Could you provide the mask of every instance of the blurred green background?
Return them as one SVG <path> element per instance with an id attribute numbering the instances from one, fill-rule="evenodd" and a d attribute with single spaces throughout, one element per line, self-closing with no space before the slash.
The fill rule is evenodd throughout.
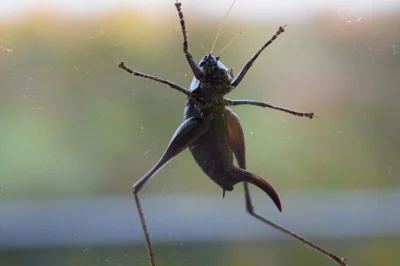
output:
<path id="1" fill-rule="evenodd" d="M 74 16 L 38 8 L 16 20 L 0 20 L 0 124 L 0 200 L 4 210 L 12 210 L 16 201 L 26 203 L 76 199 L 84 206 L 92 198 L 130 197 L 131 185 L 150 169 L 162 154 L 173 134 L 182 121 L 186 97 L 166 86 L 129 75 L 118 68 L 116 60 L 122 60 L 133 69 L 170 80 L 188 88 L 193 77 L 182 52 L 182 38 L 175 8 L 171 0 L 161 14 L 137 9 L 112 10 L 93 16 Z M 309 120 L 273 110 L 247 106 L 232 107 L 239 116 L 245 133 L 248 169 L 269 181 L 283 198 L 283 213 L 279 215 L 283 224 L 294 229 L 294 222 L 285 218 L 285 205 L 295 199 L 284 195 L 297 192 L 309 196 L 310 203 L 324 198 L 324 192 L 361 191 L 384 194 L 387 189 L 397 191 L 400 186 L 400 108 L 397 102 L 400 98 L 400 10 L 394 10 L 349 16 L 331 9 L 324 9 L 313 12 L 310 20 L 284 20 L 229 18 L 216 47 L 217 52 L 239 32 L 243 33 L 222 56 L 220 60 L 237 74 L 243 65 L 281 25 L 288 24 L 287 30 L 258 59 L 238 88 L 227 97 L 234 99 L 255 99 L 299 111 L 316 113 L 318 119 Z M 331 261 L 291 240 L 272 240 L 265 234 L 265 240 L 231 241 L 223 238 L 216 241 L 154 242 L 158 265 L 335 265 Z M 141 235 L 133 242 L 97 243 L 57 245 L 34 245 L 14 247 L 4 240 L 0 246 L 0 265 L 148 265 L 144 240 Z M 184 195 L 196 195 L 221 201 L 221 190 L 201 172 L 188 151 L 184 151 L 160 171 L 140 193 L 147 198 L 180 195 L 183 201 L 188 200 Z M 390 235 L 330 238 L 322 236 L 313 240 L 339 255 L 348 256 L 350 265 L 396 265 L 400 258 L 400 224 L 396 224 L 397 231 Z M 183 6 L 189 38 L 189 49 L 197 60 L 209 51 L 223 15 L 202 17 L 187 0 Z M 260 211 L 276 212 L 268 198 L 256 189 L 251 190 L 262 199 L 255 204 Z M 0 238 L 12 227 L 0 212 Z M 126 211 L 135 221 L 125 225 L 141 229 L 133 206 Z M 244 197 L 240 185 L 222 201 L 228 202 L 233 194 Z M 194 205 L 181 216 L 190 217 L 196 213 L 198 206 Z M 320 221 L 311 219 L 305 222 L 310 231 Z M 340 220 L 340 206 L 332 210 L 332 218 Z M 166 224 L 159 234 L 168 234 L 170 228 Z M 27 233 L 17 228 L 14 233 L 16 237 Z M 235 211 L 245 213 L 244 202 Z M 154 214 L 153 218 L 161 220 L 168 218 Z M 43 234 L 52 234 L 51 230 L 44 229 Z M 227 10 L 231 1 L 224 1 Z M 104 222 L 100 215 L 96 223 Z M 225 225 L 229 227 L 230 220 L 225 220 Z M 311 206 L 298 206 L 307 210 Z M 75 230 L 72 223 L 68 230 Z M 357 217 L 357 208 L 352 213 Z M 400 211 L 395 202 L 394 209 Z"/>

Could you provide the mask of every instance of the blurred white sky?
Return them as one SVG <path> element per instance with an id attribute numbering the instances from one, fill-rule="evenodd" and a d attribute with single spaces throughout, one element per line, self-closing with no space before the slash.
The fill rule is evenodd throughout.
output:
<path id="1" fill-rule="evenodd" d="M 338 12 L 338 14 L 346 20 L 354 21 L 367 15 L 383 11 L 389 12 L 395 9 L 400 9 L 400 0 L 238 0 L 231 12 L 231 16 L 249 19 L 258 19 L 266 18 L 274 20 L 301 20 L 311 18 L 316 10 L 332 8 Z M 174 6 L 175 0 L 0 0 L 0 19 L 17 20 L 29 11 L 38 10 L 56 11 L 79 16 L 97 15 L 122 8 L 131 8 L 136 9 L 140 8 L 143 12 L 157 14 L 172 14 L 175 10 Z M 184 12 L 196 12 L 197 15 L 208 16 L 212 16 L 216 18 L 222 18 L 229 7 L 233 0 L 181 0 Z"/>

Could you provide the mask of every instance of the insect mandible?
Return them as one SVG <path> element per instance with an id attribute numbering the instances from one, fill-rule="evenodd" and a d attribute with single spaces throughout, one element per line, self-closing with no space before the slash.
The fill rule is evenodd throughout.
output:
<path id="1" fill-rule="evenodd" d="M 285 31 L 284 27 L 279 27 L 278 31 L 261 47 L 245 65 L 235 78 L 232 69 L 228 69 L 220 60 L 220 55 L 214 56 L 212 51 L 223 25 L 222 22 L 210 53 L 204 56 L 198 64 L 188 49 L 188 43 L 186 30 L 180 1 L 176 0 L 175 6 L 178 12 L 183 38 L 183 51 L 194 76 L 189 90 L 168 80 L 138 72 L 130 69 L 123 62 L 119 62 L 119 67 L 129 73 L 141 77 L 153 80 L 164 84 L 183 93 L 187 96 L 187 102 L 184 112 L 184 121 L 174 134 L 166 150 L 159 161 L 155 164 L 153 168 L 134 184 L 133 193 L 145 238 L 151 266 L 155 266 L 154 255 L 144 216 L 139 199 L 138 193 L 152 176 L 174 157 L 188 147 L 193 157 L 204 173 L 222 188 L 223 197 L 226 191 L 232 191 L 235 185 L 242 182 L 244 186 L 246 210 L 252 216 L 266 224 L 300 241 L 307 246 L 322 253 L 342 266 L 346 266 L 346 258 L 340 258 L 332 253 L 275 223 L 261 216 L 255 212 L 252 203 L 248 184 L 253 184 L 265 192 L 272 200 L 278 209 L 282 211 L 281 202 L 274 188 L 262 178 L 246 170 L 244 134 L 237 115 L 226 106 L 251 105 L 275 109 L 299 116 L 313 118 L 315 113 L 303 113 L 257 101 L 249 100 L 231 100 L 223 97 L 239 85 L 252 65 L 266 47 L 270 45 L 279 35 Z M 224 19 L 225 20 L 236 0 L 234 0 Z M 233 165 L 233 156 L 235 156 L 238 166 Z"/>

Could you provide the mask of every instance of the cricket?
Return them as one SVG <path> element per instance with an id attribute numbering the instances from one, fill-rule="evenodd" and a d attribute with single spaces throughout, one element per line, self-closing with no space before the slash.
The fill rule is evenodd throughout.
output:
<path id="1" fill-rule="evenodd" d="M 299 112 L 262 102 L 250 100 L 233 100 L 224 97 L 239 85 L 261 53 L 284 32 L 286 25 L 279 27 L 276 33 L 256 52 L 235 77 L 232 68 L 228 69 L 220 60 L 222 52 L 228 47 L 237 36 L 223 48 L 219 54 L 214 55 L 213 51 L 226 19 L 236 0 L 234 0 L 220 25 L 210 52 L 203 57 L 198 64 L 188 49 L 188 41 L 184 18 L 181 7 L 182 3 L 178 0 L 174 3 L 178 13 L 183 39 L 183 52 L 194 76 L 189 89 L 183 87 L 168 80 L 146 74 L 132 70 L 121 61 L 118 66 L 123 70 L 135 76 L 146 78 L 166 85 L 187 95 L 187 101 L 184 111 L 184 121 L 175 132 L 164 153 L 156 164 L 140 179 L 133 186 L 133 194 L 144 234 L 150 265 L 155 266 L 155 257 L 142 208 L 139 199 L 139 192 L 155 173 L 159 171 L 165 164 L 188 147 L 196 162 L 203 172 L 221 188 L 223 198 L 226 192 L 233 191 L 235 185 L 243 182 L 246 210 L 249 214 L 262 222 L 295 239 L 312 249 L 319 252 L 339 265 L 346 266 L 346 257 L 341 258 L 321 247 L 307 240 L 301 236 L 261 216 L 255 212 L 250 195 L 249 184 L 256 186 L 267 194 L 280 212 L 282 212 L 281 201 L 275 189 L 266 181 L 254 173 L 246 171 L 245 142 L 243 131 L 238 116 L 228 107 L 240 105 L 251 105 L 278 110 L 294 115 L 311 119 L 316 117 L 313 112 L 305 113 Z M 238 166 L 234 165 L 233 160 L 234 156 Z"/>

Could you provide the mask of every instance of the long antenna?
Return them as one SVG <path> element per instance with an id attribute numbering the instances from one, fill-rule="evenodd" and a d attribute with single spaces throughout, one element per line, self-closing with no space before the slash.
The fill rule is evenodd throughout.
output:
<path id="1" fill-rule="evenodd" d="M 237 0 L 234 0 L 225 16 L 220 26 L 215 39 L 211 49 L 210 54 L 212 54 L 212 52 L 215 46 L 217 40 L 221 32 L 224 25 L 225 21 L 231 10 L 236 1 Z"/>
<path id="2" fill-rule="evenodd" d="M 239 32 L 237 35 L 232 38 L 230 42 L 229 41 L 227 45 L 225 45 L 225 46 L 219 53 L 217 56 L 218 59 L 224 51 L 238 38 L 241 33 Z"/>

